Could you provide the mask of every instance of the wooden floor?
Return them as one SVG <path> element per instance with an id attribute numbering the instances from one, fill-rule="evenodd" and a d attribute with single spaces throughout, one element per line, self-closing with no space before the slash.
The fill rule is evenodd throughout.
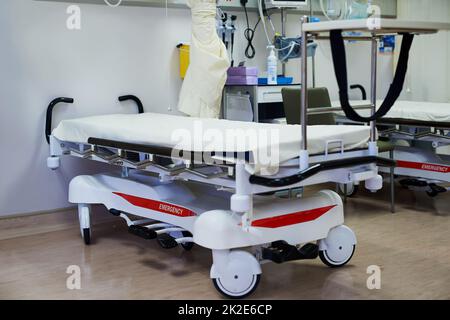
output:
<path id="1" fill-rule="evenodd" d="M 263 275 L 259 288 L 252 297 L 256 299 L 450 299 L 450 216 L 447 212 L 450 202 L 448 195 L 444 195 L 434 203 L 425 195 L 399 189 L 398 214 L 390 214 L 386 194 L 371 195 L 363 192 L 346 203 L 346 223 L 356 232 L 359 242 L 353 259 L 348 266 L 337 270 L 326 267 L 318 260 L 277 265 L 272 263 L 263 265 Z M 154 241 L 147 241 L 129 234 L 121 220 L 96 225 L 93 233 L 95 240 L 91 246 L 84 246 L 77 228 L 0 240 L 0 299 L 215 299 L 219 298 L 209 278 L 211 259 L 210 251 L 197 246 L 189 253 L 180 248 L 164 250 Z M 82 274 L 82 290 L 67 290 L 66 285 L 66 270 L 69 265 L 80 265 Z M 366 286 L 367 277 L 366 270 L 369 265 L 378 265 L 382 268 L 381 290 L 369 290 Z"/>

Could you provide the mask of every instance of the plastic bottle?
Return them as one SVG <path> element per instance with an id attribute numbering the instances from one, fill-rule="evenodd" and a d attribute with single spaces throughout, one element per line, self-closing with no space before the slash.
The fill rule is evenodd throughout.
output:
<path id="1" fill-rule="evenodd" d="M 371 0 L 349 0 L 347 4 L 348 10 L 346 17 L 346 19 L 366 19 L 368 16 L 368 11 L 371 5 Z"/>
<path id="2" fill-rule="evenodd" d="M 275 54 L 274 46 L 272 45 L 268 46 L 268 48 L 270 51 L 269 55 L 267 59 L 267 83 L 270 85 L 276 85 L 277 83 L 277 60 L 278 60 Z"/>

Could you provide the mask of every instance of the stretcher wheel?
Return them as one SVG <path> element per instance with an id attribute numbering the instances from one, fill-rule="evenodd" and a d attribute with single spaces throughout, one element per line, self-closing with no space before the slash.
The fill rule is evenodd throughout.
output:
<path id="1" fill-rule="evenodd" d="M 340 226 L 331 230 L 327 238 L 324 240 L 326 244 L 326 249 L 319 251 L 319 256 L 322 262 L 326 265 L 333 268 L 341 267 L 348 263 L 352 258 L 355 251 L 356 245 L 356 238 L 352 230 L 345 226 Z"/>
<path id="2" fill-rule="evenodd" d="M 78 207 L 78 211 L 81 235 L 86 245 L 89 245 L 91 242 L 91 224 L 90 219 L 91 221 L 90 214 L 91 210 L 90 205 L 86 204 L 79 204 Z"/>
<path id="3" fill-rule="evenodd" d="M 83 229 L 83 231 L 82 235 L 84 242 L 86 245 L 90 245 L 91 241 L 91 230 L 90 228 L 87 228 Z"/>
<path id="4" fill-rule="evenodd" d="M 342 195 L 346 195 L 348 197 L 352 197 L 356 195 L 359 189 L 359 186 L 352 183 L 347 183 L 349 184 L 339 184 L 338 187 L 339 191 Z M 345 186 L 347 186 L 346 188 L 345 190 Z"/>
<path id="5" fill-rule="evenodd" d="M 322 262 L 326 265 L 330 267 L 335 268 L 341 267 L 347 264 L 351 259 L 354 253 L 355 249 L 356 246 L 354 244 L 352 247 L 350 256 L 346 259 L 335 261 L 331 258 L 330 258 L 328 250 L 323 251 L 319 251 L 319 256 Z"/>
<path id="6" fill-rule="evenodd" d="M 217 290 L 224 296 L 231 299 L 241 299 L 246 297 L 252 294 L 256 289 L 260 281 L 261 275 L 259 275 L 261 274 L 255 275 L 251 278 L 251 282 L 247 285 L 249 286 L 245 288 L 241 291 L 233 291 L 233 289 L 230 289 L 225 286 L 221 278 L 213 279 L 212 280 L 214 285 L 216 289 Z"/>
<path id="7" fill-rule="evenodd" d="M 217 273 L 214 263 L 211 270 L 211 274 L 213 275 L 212 280 L 215 287 L 223 296 L 233 299 L 240 299 L 250 295 L 255 291 L 260 281 L 260 268 L 259 272 L 255 270 L 254 265 L 257 264 L 259 268 L 259 263 L 254 256 L 245 252 L 233 252 L 228 257 L 226 265 L 223 265 Z"/>

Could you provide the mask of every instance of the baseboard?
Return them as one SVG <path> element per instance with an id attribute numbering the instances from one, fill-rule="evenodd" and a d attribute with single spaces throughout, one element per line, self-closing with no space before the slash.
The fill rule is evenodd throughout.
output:
<path id="1" fill-rule="evenodd" d="M 0 216 L 0 222 L 3 220 L 13 219 L 20 218 L 35 216 L 47 214 L 58 213 L 75 210 L 77 207 L 75 204 L 74 206 L 64 207 L 65 208 L 60 208 L 49 210 L 35 211 L 23 213 L 8 214 L 6 215 Z"/>
<path id="2" fill-rule="evenodd" d="M 10 239 L 55 231 L 66 230 L 72 228 L 78 228 L 79 224 L 77 210 L 76 206 L 67 208 L 42 212 L 37 212 L 29 214 L 19 214 L 12 216 L 5 217 L 0 219 L 0 240 Z M 116 218 L 108 214 L 106 209 L 102 206 L 93 206 L 92 215 L 92 222 L 94 225 L 111 221 Z"/>

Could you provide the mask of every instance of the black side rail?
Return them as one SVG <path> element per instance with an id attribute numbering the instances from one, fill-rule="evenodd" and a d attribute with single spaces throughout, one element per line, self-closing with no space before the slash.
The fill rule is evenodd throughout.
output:
<path id="1" fill-rule="evenodd" d="M 387 167 L 396 167 L 396 161 L 390 159 L 374 156 L 363 156 L 365 157 L 360 157 L 341 159 L 328 161 L 316 164 L 298 173 L 288 177 L 272 178 L 253 175 L 249 178 L 250 183 L 267 187 L 277 188 L 281 187 L 285 187 L 299 183 L 323 171 L 343 168 L 374 163 L 378 166 Z"/>
<path id="2" fill-rule="evenodd" d="M 123 95 L 125 96 L 121 96 L 117 99 L 121 102 L 125 101 L 130 100 L 134 101 L 136 104 L 138 109 L 138 113 L 140 114 L 144 113 L 144 110 L 143 105 L 140 99 L 137 97 L 133 95 Z"/>
<path id="3" fill-rule="evenodd" d="M 367 100 L 367 94 L 365 88 L 361 85 L 359 84 L 355 84 L 350 86 L 350 89 L 359 89 L 361 92 L 362 96 L 362 100 Z"/>
<path id="4" fill-rule="evenodd" d="M 74 98 L 60 97 L 51 101 L 47 108 L 46 117 L 45 132 L 46 140 L 49 145 L 50 141 L 50 138 L 52 126 L 52 120 L 53 110 L 56 105 L 60 103 L 70 103 L 70 104 L 74 103 Z"/>

